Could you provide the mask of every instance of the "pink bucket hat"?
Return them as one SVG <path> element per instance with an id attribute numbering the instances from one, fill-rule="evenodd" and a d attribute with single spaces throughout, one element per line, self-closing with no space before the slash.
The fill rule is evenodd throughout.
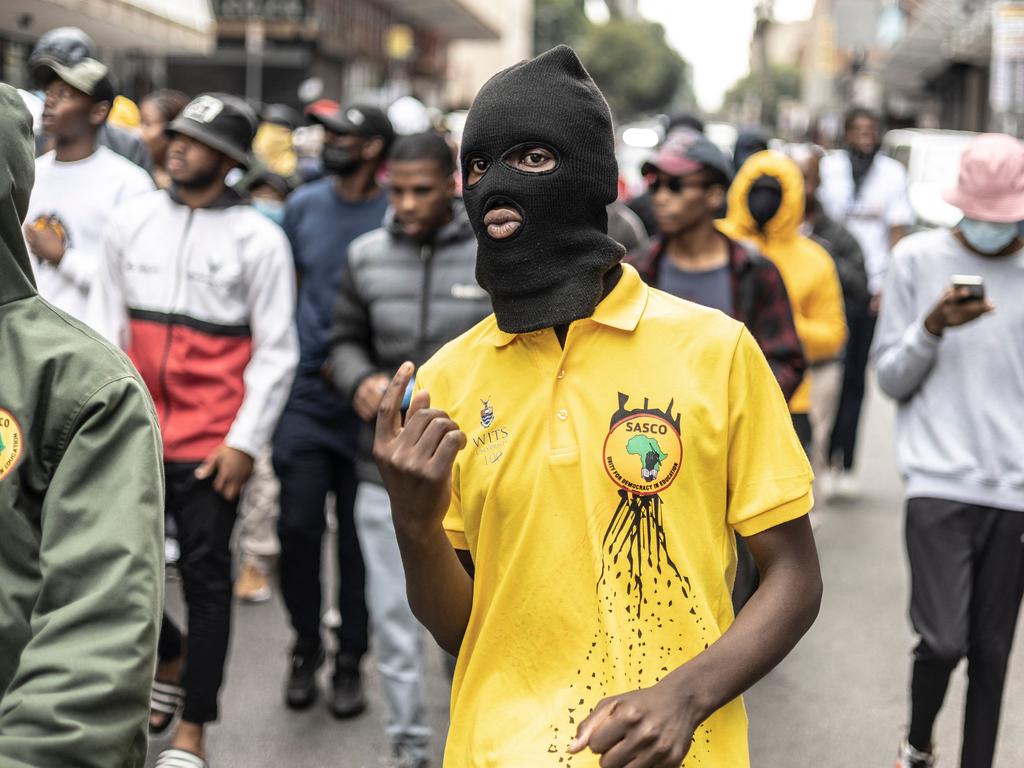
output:
<path id="1" fill-rule="evenodd" d="M 969 143 L 961 158 L 958 185 L 944 192 L 943 199 L 963 212 L 966 217 L 988 222 L 1005 223 L 1024 221 L 1024 144 L 1009 135 L 991 133 L 979 135 Z"/>

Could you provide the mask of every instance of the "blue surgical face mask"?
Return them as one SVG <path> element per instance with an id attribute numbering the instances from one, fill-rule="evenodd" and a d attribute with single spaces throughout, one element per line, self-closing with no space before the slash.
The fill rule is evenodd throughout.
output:
<path id="1" fill-rule="evenodd" d="M 285 209 L 285 202 L 266 198 L 253 198 L 252 203 L 253 207 L 260 213 L 270 220 L 279 225 L 283 224 Z"/>
<path id="2" fill-rule="evenodd" d="M 1018 235 L 1017 223 L 1001 223 L 981 221 L 965 217 L 957 226 L 969 245 L 976 251 L 983 254 L 996 254 L 1005 249 L 1014 239 Z"/>

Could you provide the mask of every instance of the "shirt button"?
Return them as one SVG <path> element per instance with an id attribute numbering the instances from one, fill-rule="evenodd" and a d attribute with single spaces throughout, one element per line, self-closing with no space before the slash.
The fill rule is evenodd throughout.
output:
<path id="1" fill-rule="evenodd" d="M 561 420 L 565 421 L 568 417 L 568 412 L 564 409 L 560 409 L 557 413 L 557 417 Z"/>
<path id="2" fill-rule="evenodd" d="M 564 369 L 562 369 L 557 375 L 557 379 L 561 380 L 565 378 L 566 373 Z"/>

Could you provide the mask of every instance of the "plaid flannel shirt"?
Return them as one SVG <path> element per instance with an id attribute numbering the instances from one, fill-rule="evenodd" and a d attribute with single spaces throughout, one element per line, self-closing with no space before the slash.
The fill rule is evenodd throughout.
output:
<path id="1" fill-rule="evenodd" d="M 788 401 L 802 381 L 807 365 L 795 326 L 786 288 L 776 266 L 752 247 L 727 238 L 730 248 L 730 268 L 732 292 L 733 317 L 745 325 L 759 345 L 767 360 L 783 393 Z M 659 267 L 665 252 L 664 241 L 654 237 L 648 249 L 629 254 L 626 260 L 635 267 L 649 285 L 656 286 Z"/>

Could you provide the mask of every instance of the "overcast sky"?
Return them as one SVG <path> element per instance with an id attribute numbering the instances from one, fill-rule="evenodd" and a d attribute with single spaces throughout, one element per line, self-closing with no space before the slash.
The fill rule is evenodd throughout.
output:
<path id="1" fill-rule="evenodd" d="M 749 70 L 749 46 L 754 24 L 754 12 L 755 0 L 640 0 L 640 10 L 645 17 L 662 23 L 666 28 L 668 40 L 693 67 L 695 91 L 701 106 L 707 110 L 717 109 L 726 90 Z M 808 18 L 813 10 L 814 0 L 775 0 L 775 16 L 781 22 Z"/>

